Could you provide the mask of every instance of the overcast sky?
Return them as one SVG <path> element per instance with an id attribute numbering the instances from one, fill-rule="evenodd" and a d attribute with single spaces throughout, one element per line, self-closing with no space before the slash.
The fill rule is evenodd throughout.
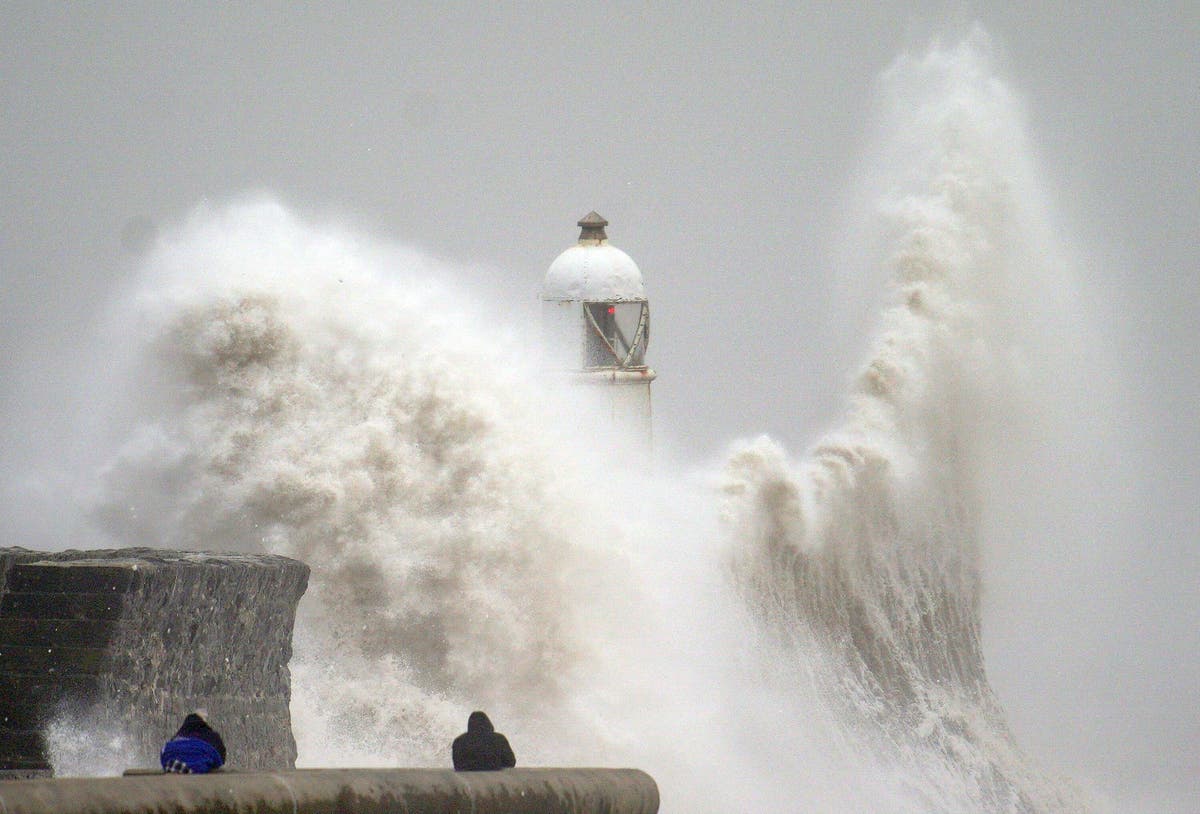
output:
<path id="1" fill-rule="evenodd" d="M 844 302 L 837 272 L 845 206 L 862 163 L 877 75 L 899 54 L 979 19 L 997 43 L 1001 70 L 1027 100 L 1031 132 L 1065 238 L 1083 256 L 1095 301 L 1080 305 L 1103 313 L 1126 394 L 1118 409 L 1133 461 L 1113 462 L 1137 474 L 1140 538 L 1128 541 L 1131 567 L 1119 607 L 1156 621 L 1128 657 L 1140 663 L 1096 707 L 1128 720 L 1120 736 L 1144 740 L 1152 757 L 1121 780 L 1199 796 L 1200 742 L 1196 659 L 1200 649 L 1200 195 L 1200 3 L 1127 4 L 1036 3 L 876 4 L 633 5 L 415 4 L 380 5 L 0 4 L 0 395 L 4 477 L 37 464 L 64 430 L 63 395 L 71 392 L 91 323 L 156 230 L 168 228 L 195 206 L 266 190 L 310 218 L 346 220 L 367 233 L 417 246 L 457 264 L 479 295 L 533 313 L 542 273 L 577 234 L 574 221 L 593 208 L 608 218 L 611 241 L 631 254 L 644 271 L 654 322 L 655 405 L 659 429 L 686 460 L 711 460 L 734 438 L 767 431 L 798 453 L 837 418 L 847 373 L 866 350 L 861 304 Z M 1101 772 L 1128 752 L 1081 755 L 1070 740 L 1059 759 L 1069 771 Z M 1012 710 L 1018 730 L 1035 727 L 1038 707 Z M 1034 747 L 1054 752 L 1055 735 Z"/>

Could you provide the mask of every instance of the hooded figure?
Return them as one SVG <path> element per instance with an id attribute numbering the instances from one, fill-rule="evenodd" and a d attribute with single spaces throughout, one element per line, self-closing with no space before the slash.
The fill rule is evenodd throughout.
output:
<path id="1" fill-rule="evenodd" d="M 177 733 L 164 745 L 160 757 L 160 762 L 165 772 L 201 774 L 210 772 L 220 768 L 225 762 L 226 750 L 221 736 L 198 714 L 194 712 L 187 715 Z"/>
<path id="2" fill-rule="evenodd" d="M 487 715 L 481 711 L 475 711 L 469 716 L 467 732 L 457 737 L 452 743 L 452 754 L 454 769 L 460 771 L 497 770 L 515 767 L 515 756 L 505 736 L 496 732 Z"/>

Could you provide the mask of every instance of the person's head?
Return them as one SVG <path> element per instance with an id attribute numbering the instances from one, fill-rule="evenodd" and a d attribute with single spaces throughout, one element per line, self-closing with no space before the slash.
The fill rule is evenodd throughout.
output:
<path id="1" fill-rule="evenodd" d="M 187 714 L 179 731 L 186 732 L 202 730 L 208 728 L 208 724 L 198 711 Z"/>
<path id="2" fill-rule="evenodd" d="M 495 730 L 488 716 L 483 711 L 475 711 L 470 714 L 468 721 L 468 732 L 475 733 L 490 733 Z"/>

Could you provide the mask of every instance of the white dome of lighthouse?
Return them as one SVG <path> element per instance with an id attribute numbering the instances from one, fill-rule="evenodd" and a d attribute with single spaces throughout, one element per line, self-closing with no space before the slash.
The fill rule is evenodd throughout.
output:
<path id="1" fill-rule="evenodd" d="M 624 252 L 608 243 L 604 230 L 607 222 L 594 211 L 577 223 L 583 230 L 578 244 L 563 251 L 549 267 L 542 286 L 541 299 L 563 301 L 634 301 L 646 299 L 641 272 L 635 262 Z"/>

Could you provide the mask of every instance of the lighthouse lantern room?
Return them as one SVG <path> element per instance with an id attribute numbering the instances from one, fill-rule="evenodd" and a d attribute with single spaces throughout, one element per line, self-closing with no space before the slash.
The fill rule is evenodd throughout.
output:
<path id="1" fill-rule="evenodd" d="M 651 428 L 650 384 L 657 375 L 645 363 L 650 331 L 650 314 L 640 269 L 627 254 L 609 243 L 605 229 L 609 222 L 593 211 L 578 222 L 581 231 L 578 243 L 562 252 L 548 268 L 541 291 L 544 342 L 550 364 L 560 371 L 574 375 L 582 383 L 600 387 L 615 422 L 628 428 L 649 444 Z"/>

